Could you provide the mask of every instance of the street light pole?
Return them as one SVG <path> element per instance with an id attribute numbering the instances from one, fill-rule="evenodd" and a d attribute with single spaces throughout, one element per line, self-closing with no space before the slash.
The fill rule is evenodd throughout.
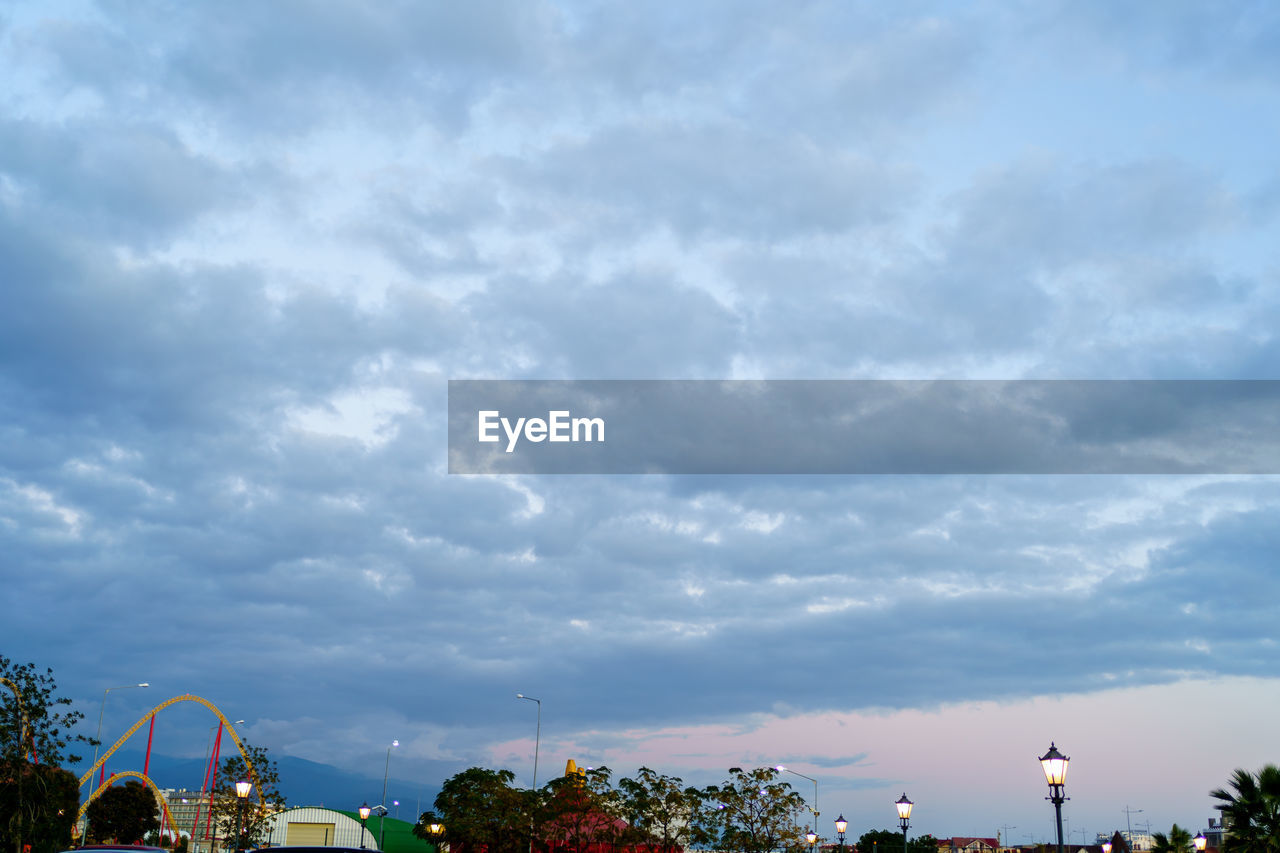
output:
<path id="1" fill-rule="evenodd" d="M 1061 809 L 1063 802 L 1068 798 L 1064 798 L 1064 786 L 1069 758 L 1058 751 L 1055 744 L 1051 742 L 1050 750 L 1040 759 L 1051 794 L 1047 799 L 1054 804 L 1056 815 L 1057 839 L 1057 853 L 1064 853 L 1062 816 Z"/>
<path id="2" fill-rule="evenodd" d="M 781 765 L 776 765 L 775 770 L 782 772 L 788 772 L 806 779 L 814 783 L 815 792 L 812 810 L 814 818 L 814 826 L 816 827 L 819 814 L 818 807 L 818 781 L 814 778 L 790 769 Z"/>
<path id="3" fill-rule="evenodd" d="M 384 767 L 384 782 L 380 807 L 379 848 L 381 850 L 383 846 L 385 817 L 387 810 L 385 805 L 389 766 L 389 760 L 391 749 L 399 746 L 398 739 L 394 739 L 390 746 L 387 748 L 386 761 Z"/>
<path id="4" fill-rule="evenodd" d="M 101 705 L 96 738 L 98 742 L 95 746 L 94 766 L 98 760 L 101 741 L 103 718 L 107 694 L 112 690 L 139 688 L 144 688 L 149 687 L 149 683 L 145 682 L 136 684 L 110 687 L 105 689 Z"/>
<path id="5" fill-rule="evenodd" d="M 904 792 L 901 798 L 895 803 L 903 835 L 903 853 L 907 853 L 909 821 L 914 803 L 912 803 Z"/>
<path id="6" fill-rule="evenodd" d="M 847 827 L 847 822 L 841 813 L 835 821 L 835 825 L 837 830 L 838 848 L 842 853 L 845 838 L 845 834 Z"/>
<path id="7" fill-rule="evenodd" d="M 537 723 L 535 745 L 535 756 L 532 788 L 536 791 L 537 785 L 536 785 L 539 750 L 540 742 L 540 722 L 541 700 L 533 697 L 527 696 L 521 693 L 517 693 L 516 698 L 531 701 L 537 703 Z"/>

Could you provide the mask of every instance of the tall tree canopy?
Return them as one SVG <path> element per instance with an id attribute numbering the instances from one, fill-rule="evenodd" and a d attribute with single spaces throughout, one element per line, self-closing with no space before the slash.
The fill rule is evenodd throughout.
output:
<path id="1" fill-rule="evenodd" d="M 70 845 L 72 825 L 78 808 L 79 796 L 75 778 L 59 767 L 80 761 L 80 756 L 67 751 L 76 744 L 92 744 L 91 739 L 71 732 L 83 715 L 69 709 L 72 700 L 58 696 L 52 670 L 39 671 L 33 663 L 19 664 L 0 654 L 0 850 L 20 852 L 25 844 L 30 844 L 34 853 L 64 849 Z"/>
<path id="2" fill-rule="evenodd" d="M 1223 841 L 1224 853 L 1280 853 L 1280 767 L 1269 763 L 1255 775 L 1244 769 L 1236 769 L 1229 782 L 1231 790 L 1216 789 L 1210 795 L 1221 802 L 1216 808 L 1221 812 L 1227 831 Z"/>
<path id="3" fill-rule="evenodd" d="M 745 771 L 741 768 L 730 768 L 731 778 L 720 785 L 709 786 L 705 791 L 706 807 L 703 813 L 696 843 L 747 853 L 763 853 L 781 848 L 798 848 L 804 845 L 803 833 L 796 825 L 796 815 L 806 807 L 803 797 L 791 789 L 790 784 L 777 780 L 778 770 L 768 767 Z"/>
<path id="4" fill-rule="evenodd" d="M 455 847 L 471 849 L 484 848 L 490 853 L 527 853 L 533 827 L 537 799 L 534 792 L 513 787 L 514 775 L 511 771 L 472 767 L 446 780 L 434 802 L 435 810 L 423 814 L 413 829 L 414 834 L 433 843 L 441 841 Z M 434 822 L 444 824 L 444 834 L 438 839 L 429 832 L 429 824 Z"/>
<path id="5" fill-rule="evenodd" d="M 218 835 L 231 840 L 227 847 L 235 849 L 236 827 L 240 825 L 240 843 L 245 850 L 261 847 L 269 835 L 270 815 L 286 806 L 285 796 L 279 790 L 279 775 L 275 761 L 269 758 L 265 749 L 244 744 L 245 751 L 249 755 L 251 767 L 240 754 L 226 758 L 219 769 L 217 783 L 212 792 L 211 813 Z M 237 796 L 236 782 L 250 782 L 253 786 L 248 797 L 242 799 Z"/>
<path id="6" fill-rule="evenodd" d="M 1153 833 L 1152 853 L 1193 853 L 1192 834 L 1187 830 L 1174 823 L 1167 835 L 1160 832 Z"/>
<path id="7" fill-rule="evenodd" d="M 112 842 L 122 844 L 132 844 L 141 843 L 147 833 L 158 830 L 160 825 L 158 815 L 159 804 L 151 790 L 140 782 L 129 778 L 123 785 L 114 785 L 101 793 L 89 805 L 86 811 L 88 820 L 87 839 L 94 843 Z"/>
<path id="8" fill-rule="evenodd" d="M 686 787 L 681 779 L 660 774 L 647 767 L 640 767 L 636 779 L 620 778 L 618 785 L 621 796 L 620 805 L 623 816 L 630 825 L 629 839 L 632 843 L 645 845 L 661 853 L 670 853 L 690 845 L 694 828 L 704 802 L 703 793 L 694 787 Z"/>

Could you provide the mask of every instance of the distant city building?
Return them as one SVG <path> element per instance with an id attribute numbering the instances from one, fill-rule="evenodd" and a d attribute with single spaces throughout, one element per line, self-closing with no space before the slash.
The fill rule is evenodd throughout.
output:
<path id="1" fill-rule="evenodd" d="M 214 846 L 214 829 L 209 821 L 209 808 L 210 796 L 206 793 L 184 789 L 162 789 L 163 793 L 179 834 L 192 839 L 189 847 L 190 853 L 208 853 Z M 170 828 L 166 825 L 162 830 L 167 834 Z M 196 826 L 197 816 L 200 823 Z"/>
<path id="2" fill-rule="evenodd" d="M 991 837 L 953 837 L 938 840 L 939 853 L 996 853 L 999 846 L 999 838 Z"/>

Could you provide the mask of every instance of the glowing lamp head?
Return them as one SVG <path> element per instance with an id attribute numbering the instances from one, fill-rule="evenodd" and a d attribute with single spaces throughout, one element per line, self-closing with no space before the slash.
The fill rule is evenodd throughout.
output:
<path id="1" fill-rule="evenodd" d="M 252 786 L 251 782 L 247 781 L 237 781 L 235 784 L 236 796 L 241 799 L 247 798 L 251 790 Z"/>
<path id="2" fill-rule="evenodd" d="M 1051 786 L 1063 786 L 1065 779 L 1069 758 L 1057 750 L 1055 745 L 1052 741 L 1050 750 L 1040 758 L 1047 782 Z"/>
<path id="3" fill-rule="evenodd" d="M 835 821 L 837 832 L 842 834 L 846 832 L 847 828 L 847 821 L 844 819 L 842 813 Z"/>
<path id="4" fill-rule="evenodd" d="M 1111 853 L 1112 847 L 1112 843 L 1108 841 L 1109 842 L 1104 842 L 1101 846 L 1103 853 Z"/>
<path id="5" fill-rule="evenodd" d="M 817 834 L 811 830 L 807 832 L 805 837 L 809 844 L 815 844 L 817 840 Z"/>
<path id="6" fill-rule="evenodd" d="M 1207 844 L 1207 840 L 1203 833 L 1198 833 L 1193 842 L 1195 849 L 1198 853 L 1202 853 L 1205 851 Z"/>
<path id="7" fill-rule="evenodd" d="M 358 810 L 358 812 L 362 821 L 367 820 L 371 812 L 371 810 L 366 801 Z"/>
<path id="8" fill-rule="evenodd" d="M 898 815 L 901 820 L 907 820 L 911 817 L 912 808 L 914 804 L 907 796 L 904 792 L 901 798 L 895 803 Z"/>

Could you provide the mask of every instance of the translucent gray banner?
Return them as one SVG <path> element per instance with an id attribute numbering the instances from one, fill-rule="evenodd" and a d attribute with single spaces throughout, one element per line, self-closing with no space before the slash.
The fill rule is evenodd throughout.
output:
<path id="1" fill-rule="evenodd" d="M 669 380 L 578 380 L 552 381 L 449 380 L 449 473 L 466 474 L 1280 474 L 1280 380 L 1022 380 L 1000 381 L 781 380 L 761 381 Z"/>

